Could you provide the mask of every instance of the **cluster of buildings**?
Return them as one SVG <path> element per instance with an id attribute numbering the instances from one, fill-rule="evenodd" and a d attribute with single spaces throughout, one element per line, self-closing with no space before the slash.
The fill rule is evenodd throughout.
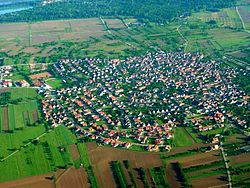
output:
<path id="1" fill-rule="evenodd" d="M 89 59 L 72 60 L 64 59 L 53 65 L 54 72 L 68 85 L 73 85 L 68 87 L 53 91 L 46 90 L 42 91 L 45 97 L 42 103 L 44 115 L 46 119 L 53 127 L 62 124 L 72 128 L 77 134 L 85 136 L 97 141 L 98 143 L 110 145 L 114 147 L 123 147 L 128 148 L 134 146 L 139 146 L 143 147 L 149 151 L 171 150 L 170 141 L 174 139 L 175 126 L 181 126 L 192 123 L 193 128 L 202 131 L 206 131 L 224 126 L 228 118 L 236 118 L 228 115 L 232 114 L 226 107 L 227 104 L 233 104 L 239 106 L 247 107 L 248 101 L 244 92 L 239 90 L 238 88 L 232 81 L 237 72 L 231 69 L 221 70 L 218 63 L 209 61 L 204 61 L 201 54 L 156 52 L 147 54 L 139 57 L 131 57 L 124 60 L 106 60 L 87 58 Z M 201 118 L 191 118 L 198 115 Z"/>
<path id="2" fill-rule="evenodd" d="M 13 84 L 11 79 L 6 79 L 6 77 L 11 77 L 13 75 L 12 72 L 12 67 L 7 65 L 5 66 L 1 66 L 0 69 L 0 88 L 11 87 L 12 87 Z"/>

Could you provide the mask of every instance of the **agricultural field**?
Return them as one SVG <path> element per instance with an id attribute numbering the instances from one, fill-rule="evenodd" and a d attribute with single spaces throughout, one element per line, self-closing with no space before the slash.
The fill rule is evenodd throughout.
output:
<path id="1" fill-rule="evenodd" d="M 107 147 L 98 146 L 94 143 L 87 143 L 88 151 L 95 175 L 99 186 L 102 187 L 116 187 L 117 183 L 112 173 L 112 170 L 109 164 L 113 161 L 120 161 L 123 170 L 127 177 L 126 181 L 130 182 L 133 181 L 140 187 L 143 187 L 145 184 L 140 177 L 140 174 L 138 170 L 141 167 L 146 170 L 147 177 L 149 175 L 149 171 L 151 168 L 158 167 L 162 166 L 163 164 L 159 154 L 155 153 L 139 152 L 118 149 Z M 125 168 L 123 162 L 124 160 L 128 160 L 130 164 L 127 170 Z M 132 179 L 128 174 L 128 173 L 132 174 Z M 109 180 L 108 182 L 105 180 Z"/>
<path id="2" fill-rule="evenodd" d="M 0 24 L 0 29 L 2 33 L 0 37 L 1 44 L 0 48 L 0 52 L 8 54 L 4 60 L 4 64 L 37 63 L 50 63 L 56 61 L 60 58 L 103 57 L 115 58 L 141 54 L 149 50 L 154 50 L 156 47 L 166 51 L 173 51 L 185 49 L 192 52 L 201 51 L 206 55 L 213 56 L 217 56 L 226 53 L 232 53 L 249 47 L 249 33 L 243 31 L 241 21 L 237 13 L 235 8 L 227 8 L 217 12 L 206 12 L 196 13 L 189 17 L 184 21 L 175 21 L 165 25 L 161 25 L 149 22 L 146 25 L 138 23 L 136 19 L 103 18 L 104 23 L 98 18 L 70 20 L 66 20 L 35 22 L 30 24 L 24 23 Z M 217 24 L 209 24 L 210 20 L 215 20 Z M 181 24 L 180 33 L 176 30 Z M 188 42 L 186 47 L 184 37 Z M 249 52 L 244 52 L 246 57 Z M 8 35 L 9 32 L 13 34 Z"/>
<path id="3" fill-rule="evenodd" d="M 250 30 L 250 3 L 249 5 L 241 6 L 238 7 L 239 14 L 241 15 L 242 20 L 244 23 L 244 25 L 246 30 Z"/>
<path id="4" fill-rule="evenodd" d="M 0 109 L 1 114 L 0 117 L 0 131 L 1 133 L 6 132 L 8 132 L 16 130 L 21 130 L 37 123 L 41 116 L 39 108 L 37 99 L 40 97 L 34 89 L 24 88 L 16 88 L 14 89 L 7 89 L 3 90 L 6 91 L 10 92 L 11 100 L 16 100 L 20 102 L 15 102 L 15 104 L 9 104 L 6 106 L 1 106 Z"/>
<path id="5" fill-rule="evenodd" d="M 1 134 L 2 139 L 1 146 L 1 158 L 0 167 L 5 173 L 0 176 L 0 182 L 7 181 L 30 176 L 38 175 L 46 173 L 55 171 L 60 168 L 65 168 L 69 165 L 73 166 L 73 160 L 67 146 L 76 142 L 75 138 L 68 129 L 62 126 L 55 129 L 47 133 L 44 133 L 44 127 L 40 126 L 37 127 L 28 129 L 17 133 L 9 134 Z M 18 140 L 15 146 L 12 142 L 13 140 Z M 36 141 L 32 140 L 38 137 L 40 139 Z M 15 153 L 11 155 L 11 153 Z"/>
<path id="6" fill-rule="evenodd" d="M 184 174 L 189 184 L 193 185 L 195 187 L 201 187 L 222 186 L 227 184 L 227 178 L 223 160 L 220 155 L 220 151 L 212 151 L 210 152 L 204 152 L 196 153 L 192 155 L 188 156 L 184 156 L 170 158 L 166 158 L 167 167 L 166 169 L 167 179 L 171 187 L 177 187 L 181 186 L 184 182 L 182 182 L 180 175 L 176 168 L 176 162 L 180 163 Z"/>
<path id="7" fill-rule="evenodd" d="M 234 63 L 231 65 L 237 64 L 246 66 L 249 58 L 249 50 L 250 38 L 249 40 L 250 33 L 243 30 L 241 22 L 235 8 L 229 9 L 224 9 L 219 12 L 206 12 L 196 13 L 186 19 L 184 23 L 182 20 L 179 30 L 184 37 L 187 41 L 185 51 L 201 51 L 207 56 L 220 59 L 226 55 L 227 59 Z M 221 18 L 221 14 L 229 16 L 228 20 L 232 21 L 224 21 L 226 20 Z M 216 22 L 210 22 L 213 18 Z M 238 63 L 239 60 L 244 62 Z"/>
<path id="8" fill-rule="evenodd" d="M 123 28 L 123 29 L 127 26 L 125 25 L 124 24 L 120 19 L 104 19 L 104 20 L 106 23 L 109 29 L 114 29 L 112 30 L 121 29 Z"/>
<path id="9" fill-rule="evenodd" d="M 208 23 L 212 21 L 216 21 L 213 23 L 216 24 L 220 27 L 225 27 L 235 29 L 242 29 L 242 24 L 240 19 L 235 8 L 225 8 L 227 9 L 223 9 L 217 12 L 204 12 L 196 13 L 191 16 L 190 21 L 195 22 L 200 21 L 204 23 Z"/>
<path id="10" fill-rule="evenodd" d="M 22 23 L 0 24 L 0 39 L 1 43 L 0 48 L 0 52 L 7 54 L 10 58 L 5 58 L 5 64 L 31 63 L 36 62 L 51 62 L 51 60 L 45 57 L 55 56 L 55 60 L 59 56 L 64 57 L 71 54 L 83 56 L 84 55 L 100 55 L 104 53 L 102 52 L 112 53 L 112 46 L 108 49 L 109 45 L 114 42 L 112 39 L 108 39 L 104 36 L 108 35 L 108 34 L 99 18 L 92 18 L 88 19 L 66 20 L 36 22 L 28 24 L 29 23 Z M 107 19 L 106 21 L 110 26 L 112 28 L 125 28 L 124 24 L 118 19 Z M 118 51 L 131 48 L 125 44 L 121 43 L 117 49 Z M 90 44 L 96 45 L 96 50 L 89 48 Z M 17 58 L 17 56 L 21 57 L 23 58 Z M 63 50 L 63 53 L 59 52 Z"/>

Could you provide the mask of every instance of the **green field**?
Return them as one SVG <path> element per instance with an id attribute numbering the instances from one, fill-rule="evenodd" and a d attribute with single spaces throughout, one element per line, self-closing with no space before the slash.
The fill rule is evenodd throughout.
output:
<path id="1" fill-rule="evenodd" d="M 80 154 L 80 161 L 78 162 L 81 162 L 86 171 L 87 172 L 90 183 L 93 188 L 97 188 L 98 186 L 97 181 L 95 177 L 94 173 L 89 157 L 86 145 L 84 144 L 86 143 L 77 143 L 77 147 Z"/>
<path id="2" fill-rule="evenodd" d="M 24 145 L 28 143 L 33 139 L 42 134 L 45 130 L 43 126 L 39 126 L 34 128 L 28 128 L 23 131 L 17 133 L 11 134 L 0 134 L 1 142 L 1 158 L 5 157 L 9 154 L 19 148 L 19 151 L 11 156 L 0 163 L 0 169 L 6 173 L 2 173 L 0 177 L 0 181 L 6 181 L 45 173 L 54 171 L 58 168 L 65 168 L 69 165 L 73 165 L 73 161 L 67 146 L 76 142 L 74 135 L 66 128 L 62 126 L 55 129 L 45 135 L 39 139 L 38 143 L 32 143 L 24 147 Z M 16 139 L 15 145 L 13 144 Z"/>
<path id="3" fill-rule="evenodd" d="M 178 127 L 175 129 L 174 136 L 174 143 L 176 147 L 188 146 L 192 145 L 192 141 L 187 133 L 184 129 L 185 128 Z"/>
<path id="4" fill-rule="evenodd" d="M 196 131 L 195 133 L 192 127 L 185 127 L 185 128 L 195 141 L 197 143 L 202 143 L 202 141 L 199 137 L 199 135 Z"/>
<path id="5" fill-rule="evenodd" d="M 13 88 L 8 90 L 11 94 L 11 99 L 16 99 L 20 98 L 24 100 L 25 101 L 27 101 L 33 99 L 39 98 L 39 96 L 37 92 L 36 93 L 36 89 L 30 88 Z"/>
<path id="6" fill-rule="evenodd" d="M 12 89 L 8 89 L 7 91 L 11 93 L 11 101 L 20 100 L 14 104 L 9 104 L 5 107 L 0 107 L 0 113 L 1 111 L 0 120 L 0 132 L 7 131 L 13 131 L 18 129 L 22 129 L 33 124 L 42 117 L 38 106 L 38 102 L 36 99 L 42 98 L 37 93 L 35 89 L 29 88 L 14 88 Z M 7 109 L 7 116 L 8 120 L 5 119 L 4 114 L 4 109 Z M 8 121 L 8 128 L 4 127 L 5 120 L 6 121 Z"/>
<path id="7" fill-rule="evenodd" d="M 211 20 L 215 21 L 215 22 L 218 26 L 223 27 L 235 29 L 242 29 L 242 26 L 241 21 L 237 13 L 235 8 L 226 8 L 221 10 L 217 12 L 202 12 L 196 13 L 191 16 L 191 20 L 194 22 L 200 21 L 204 23 L 207 22 L 211 22 Z"/>
<path id="8" fill-rule="evenodd" d="M 51 86 L 51 87 L 56 89 L 62 87 L 62 83 L 63 84 L 61 80 L 54 78 L 56 79 L 52 78 L 54 79 L 48 79 L 50 80 L 46 81 L 47 84 Z"/>

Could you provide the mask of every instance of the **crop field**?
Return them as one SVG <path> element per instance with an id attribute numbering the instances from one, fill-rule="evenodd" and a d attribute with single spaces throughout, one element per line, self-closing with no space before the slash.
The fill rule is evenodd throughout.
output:
<path id="1" fill-rule="evenodd" d="M 16 56 L 21 52 L 25 53 L 22 55 L 24 59 L 32 60 L 31 63 L 36 58 L 53 55 L 57 53 L 59 48 L 68 48 L 61 43 L 66 42 L 78 42 L 76 43 L 84 42 L 85 47 L 86 49 L 86 42 L 92 39 L 100 38 L 108 33 L 105 31 L 99 18 L 89 18 L 91 19 L 68 20 L 48 21 L 31 23 L 31 24 L 26 23 L 0 24 L 0 39 L 1 43 L 0 48 L 0 52 L 4 52 L 11 56 Z M 17 59 L 14 60 L 10 58 L 10 64 L 15 63 L 12 61 L 20 61 Z M 120 26 L 116 22 L 110 21 L 112 24 Z"/>
<path id="2" fill-rule="evenodd" d="M 212 20 L 216 22 L 219 26 L 223 27 L 236 28 L 242 28 L 242 24 L 240 19 L 237 13 L 235 8 L 225 8 L 227 9 L 223 9 L 218 12 L 205 12 L 194 14 L 192 17 L 192 19 L 196 20 L 197 18 L 201 20 L 203 22 L 208 22 Z"/>
<path id="3" fill-rule="evenodd" d="M 32 45 L 61 40 L 68 39 L 88 39 L 89 36 L 97 37 L 105 34 L 105 30 L 104 32 L 102 26 L 98 19 L 92 18 L 94 19 L 70 20 L 51 21 L 41 22 L 37 22 L 30 24 L 24 23 L 12 24 L 0 24 L 1 40 L 5 40 L 11 42 L 15 45 L 19 44 L 24 47 Z M 30 40 L 30 45 L 29 43 Z"/>
<path id="4" fill-rule="evenodd" d="M 247 153 L 244 152 L 237 155 L 230 156 L 227 158 L 231 161 L 229 163 L 231 167 L 232 181 L 232 182 L 235 187 L 240 187 L 250 183 L 250 161 L 249 163 L 250 154 L 249 152 Z M 244 181 L 244 185 L 243 183 Z"/>
<path id="5" fill-rule="evenodd" d="M 37 93 L 34 89 L 24 88 L 17 88 L 13 89 L 5 89 L 5 91 L 7 91 L 11 93 L 11 99 L 14 100 L 18 99 L 22 101 L 16 104 L 9 104 L 8 106 L 4 107 L 0 107 L 0 113 L 1 111 L 0 120 L 0 132 L 5 132 L 23 129 L 37 122 L 41 116 L 40 112 L 38 108 L 38 102 L 33 99 L 39 98 L 38 94 Z"/>
<path id="6" fill-rule="evenodd" d="M 118 161 L 123 164 L 123 160 L 127 160 L 130 161 L 131 165 L 130 166 L 132 170 L 133 175 L 134 173 L 136 183 L 140 185 L 144 185 L 143 184 L 139 177 L 140 177 L 137 170 L 138 168 L 142 167 L 145 169 L 149 169 L 153 167 L 158 167 L 163 165 L 159 154 L 155 153 L 136 152 L 127 150 L 122 150 L 108 147 L 104 147 L 98 146 L 94 143 L 88 143 L 87 146 L 91 162 L 97 179 L 97 181 L 100 187 L 116 187 L 116 182 L 112 173 L 111 167 L 110 164 L 112 161 Z M 105 181 L 108 179 L 110 181 Z"/>
<path id="7" fill-rule="evenodd" d="M 220 27 L 216 28 L 207 29 L 207 30 L 194 29 L 190 29 L 190 27 L 184 26 L 180 29 L 188 42 L 187 46 L 186 51 L 202 51 L 204 54 L 212 56 L 216 56 L 220 54 L 230 53 L 237 52 L 241 52 L 238 50 L 248 48 L 250 43 L 249 33 L 243 31 L 239 31 L 227 28 Z"/>
<path id="8" fill-rule="evenodd" d="M 224 161 L 223 163 L 222 158 L 220 155 L 220 151 L 210 151 L 212 152 L 207 152 L 197 153 L 194 155 L 186 156 L 175 158 L 175 157 L 170 159 L 166 158 L 167 167 L 166 172 L 168 181 L 172 187 L 175 187 L 180 186 L 180 182 L 178 178 L 178 175 L 175 170 L 173 166 L 176 162 L 179 162 L 182 166 L 190 184 L 194 185 L 194 187 L 206 187 L 224 185 L 228 182 L 224 180 L 226 177 L 224 166 Z"/>
<path id="9" fill-rule="evenodd" d="M 128 29 L 125 23 L 134 23 L 138 20 L 134 19 L 122 20 L 118 19 L 104 18 L 105 22 L 113 34 L 109 33 L 99 18 L 92 18 L 90 19 L 65 20 L 38 22 L 29 24 L 25 23 L 0 24 L 0 39 L 1 43 L 0 48 L 0 52 L 7 53 L 9 57 L 4 59 L 4 64 L 11 64 L 55 61 L 59 58 L 65 57 L 100 56 L 104 56 L 114 58 L 127 56 L 141 52 L 146 52 L 149 48 L 160 47 L 161 49 L 170 50 L 178 49 L 182 45 L 183 41 L 176 31 L 176 24 L 172 25 L 160 26 L 152 23 L 148 28 L 141 26 L 131 27 Z M 7 34 L 11 32 L 11 36 Z"/>
<path id="10" fill-rule="evenodd" d="M 247 29 L 250 29 L 250 5 L 245 5 L 247 6 L 239 6 L 238 9 L 241 16 L 245 25 L 246 30 Z"/>
<path id="11" fill-rule="evenodd" d="M 126 27 L 120 19 L 104 19 L 104 20 L 108 26 L 110 30 L 111 29 L 118 29 L 125 28 Z"/>
<path id="12" fill-rule="evenodd" d="M 71 187 L 78 188 L 86 188 L 90 187 L 90 186 L 88 182 L 88 177 L 86 171 L 82 168 L 76 169 L 72 167 L 63 172 L 63 174 L 58 177 L 57 178 L 55 183 L 56 187 L 61 188 L 67 188 Z M 52 188 L 52 186 L 50 187 Z"/>

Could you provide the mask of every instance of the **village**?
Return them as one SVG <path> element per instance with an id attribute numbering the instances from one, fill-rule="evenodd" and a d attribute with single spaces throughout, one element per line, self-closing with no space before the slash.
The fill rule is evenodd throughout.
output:
<path id="1" fill-rule="evenodd" d="M 106 144 L 115 147 L 122 147 L 129 148 L 132 146 L 140 146 L 149 151 L 161 151 L 170 150 L 175 128 L 179 126 L 190 125 L 199 132 L 209 131 L 209 130 L 221 128 L 233 121 L 238 125 L 243 127 L 248 125 L 246 121 L 232 115 L 230 111 L 225 108 L 226 104 L 231 104 L 248 107 L 248 98 L 244 92 L 239 90 L 235 84 L 231 80 L 236 74 L 235 70 L 231 69 L 226 69 L 222 73 L 217 62 L 207 62 L 202 60 L 203 54 L 175 53 L 155 52 L 157 53 L 149 53 L 144 56 L 138 57 L 132 57 L 125 60 L 110 60 L 92 59 L 72 60 L 64 59 L 53 65 L 53 70 L 55 74 L 59 76 L 68 87 L 63 88 L 56 90 L 47 90 L 43 88 L 38 91 L 44 95 L 42 102 L 43 113 L 46 119 L 52 126 L 64 125 L 72 128 L 75 133 L 81 136 L 82 135 L 96 141 L 100 144 Z M 218 139 L 214 138 L 212 142 L 218 142 Z"/>

